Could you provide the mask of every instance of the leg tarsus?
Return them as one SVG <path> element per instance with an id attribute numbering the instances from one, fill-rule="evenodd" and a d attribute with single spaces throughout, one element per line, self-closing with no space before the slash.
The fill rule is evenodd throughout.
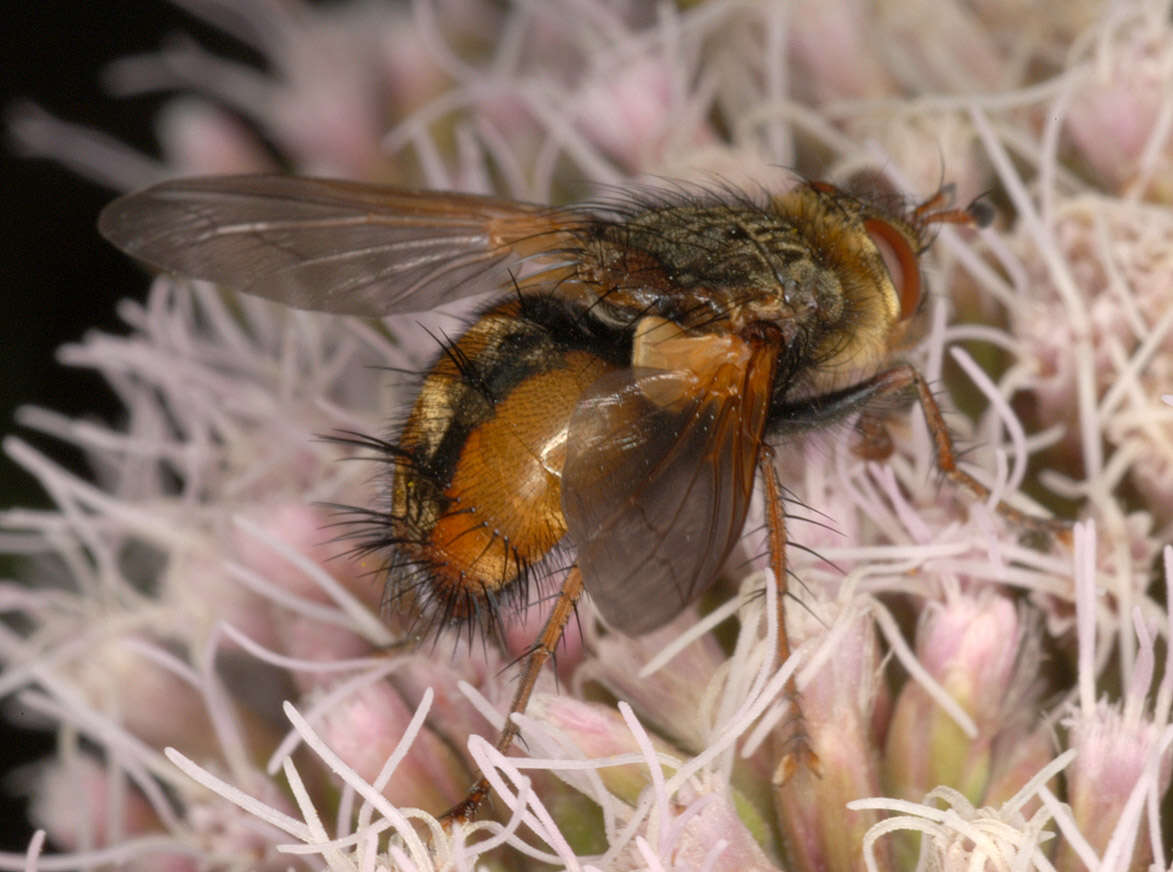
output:
<path id="1" fill-rule="evenodd" d="M 528 655 L 525 669 L 513 700 L 503 728 L 495 744 L 497 750 L 505 754 L 519 734 L 518 728 L 511 715 L 524 712 L 542 669 L 551 657 L 564 632 L 583 589 L 581 573 L 577 567 L 572 567 L 564 581 L 555 604 L 535 645 Z M 473 820 L 492 792 L 487 779 L 482 775 L 472 786 L 463 800 L 439 817 L 441 824 L 447 828 L 456 823 L 464 823 Z"/>

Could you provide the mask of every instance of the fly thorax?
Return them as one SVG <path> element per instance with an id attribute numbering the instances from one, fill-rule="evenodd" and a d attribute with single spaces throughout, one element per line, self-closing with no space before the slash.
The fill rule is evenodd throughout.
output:
<path id="1" fill-rule="evenodd" d="M 767 323 L 778 327 L 786 344 L 801 340 L 813 340 L 842 321 L 844 311 L 843 290 L 835 273 L 805 258 L 771 268 L 767 275 L 761 275 L 755 288 L 729 295 L 742 301 L 730 307 L 733 330 L 740 331 L 751 323 Z"/>
<path id="2" fill-rule="evenodd" d="M 842 318 L 844 303 L 843 289 L 836 273 L 808 258 L 792 260 L 776 273 L 780 285 L 779 294 L 783 303 L 795 320 L 813 330 L 822 325 L 835 324 Z"/>

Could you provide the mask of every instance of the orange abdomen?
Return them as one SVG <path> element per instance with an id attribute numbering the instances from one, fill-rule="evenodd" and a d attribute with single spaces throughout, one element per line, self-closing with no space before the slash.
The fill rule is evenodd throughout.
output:
<path id="1" fill-rule="evenodd" d="M 441 356 L 426 378 L 401 434 L 392 485 L 391 528 L 393 547 L 390 585 L 393 597 L 406 597 L 425 621 L 443 623 L 493 620 L 501 607 L 525 605 L 533 574 L 549 557 L 567 530 L 561 508 L 561 472 L 565 460 L 568 422 L 581 394 L 601 375 L 627 362 L 629 339 L 612 335 L 602 342 L 590 324 L 557 300 L 522 298 L 491 308 Z"/>

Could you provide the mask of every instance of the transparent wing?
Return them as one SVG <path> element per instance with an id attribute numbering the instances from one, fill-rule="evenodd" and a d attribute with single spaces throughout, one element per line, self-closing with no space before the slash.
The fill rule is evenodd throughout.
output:
<path id="1" fill-rule="evenodd" d="M 773 374 L 773 350 L 763 350 L 751 357 L 749 367 L 726 364 L 708 373 L 641 369 L 612 372 L 594 383 L 578 404 L 569 424 L 568 453 L 562 481 L 563 511 L 588 593 L 608 623 L 621 632 L 637 635 L 665 624 L 709 587 L 741 534 L 752 492 Z"/>
<path id="2" fill-rule="evenodd" d="M 556 261 L 572 240 L 582 216 L 544 207 L 473 195 L 442 192 L 420 192 L 343 181 L 274 175 L 248 175 L 177 179 L 119 198 L 101 212 L 98 228 L 109 241 L 155 269 L 212 281 L 239 291 L 272 299 L 293 307 L 367 316 L 425 309 L 501 285 L 510 266 L 539 254 Z"/>

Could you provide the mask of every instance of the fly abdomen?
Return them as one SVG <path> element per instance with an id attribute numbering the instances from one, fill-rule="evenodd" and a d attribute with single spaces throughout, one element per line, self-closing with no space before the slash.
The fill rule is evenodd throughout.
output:
<path id="1" fill-rule="evenodd" d="M 392 547 L 391 596 L 410 599 L 413 609 L 428 623 L 495 623 L 501 607 L 526 605 L 533 572 L 545 562 L 567 531 L 561 508 L 561 472 L 565 460 L 568 422 L 581 394 L 600 376 L 625 362 L 628 342 L 622 335 L 600 344 L 599 325 L 559 301 L 521 297 L 489 309 L 455 342 L 446 348 L 424 380 L 420 393 L 401 433 L 391 488 L 390 537 Z"/>

